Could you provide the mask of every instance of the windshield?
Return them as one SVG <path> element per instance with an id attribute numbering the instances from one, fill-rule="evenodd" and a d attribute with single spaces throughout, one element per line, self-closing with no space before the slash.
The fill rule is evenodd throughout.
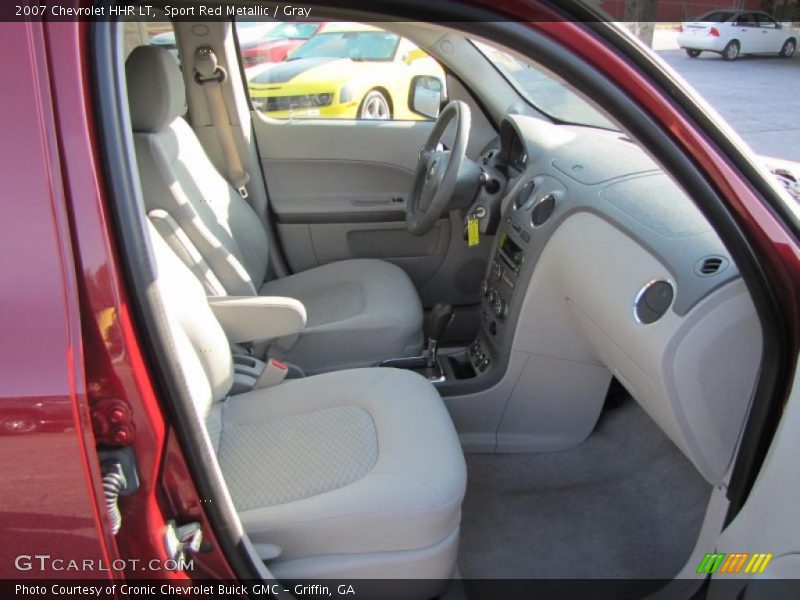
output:
<path id="1" fill-rule="evenodd" d="M 616 126 L 594 108 L 562 84 L 535 67 L 516 58 L 496 48 L 473 40 L 474 45 L 481 51 L 498 70 L 534 108 L 558 121 L 587 126 L 617 130 Z"/>
<path id="2" fill-rule="evenodd" d="M 382 31 L 352 31 L 350 32 L 326 32 L 313 37 L 302 46 L 293 52 L 290 60 L 305 58 L 349 58 L 353 60 L 370 61 L 388 61 L 393 59 L 399 40 L 399 35 Z"/>
<path id="3" fill-rule="evenodd" d="M 285 22 L 278 25 L 267 34 L 269 38 L 309 39 L 316 31 L 320 25 L 316 23 L 299 23 Z"/>

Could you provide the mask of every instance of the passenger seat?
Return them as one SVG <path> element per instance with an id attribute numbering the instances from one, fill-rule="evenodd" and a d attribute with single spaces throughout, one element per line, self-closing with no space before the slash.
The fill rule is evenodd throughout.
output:
<path id="1" fill-rule="evenodd" d="M 129 103 L 137 158 L 146 208 L 161 234 L 198 277 L 208 295 L 257 296 L 289 296 L 305 304 L 308 319 L 306 328 L 297 335 L 275 341 L 269 349 L 270 356 L 300 365 L 307 374 L 370 365 L 386 358 L 418 355 L 422 348 L 422 306 L 416 290 L 404 271 L 392 263 L 370 259 L 347 260 L 320 266 L 282 279 L 267 281 L 268 243 L 265 228 L 252 208 L 214 167 L 191 127 L 182 117 L 186 101 L 184 82 L 176 58 L 163 48 L 144 45 L 133 50 L 126 62 Z"/>
<path id="2" fill-rule="evenodd" d="M 276 557 L 266 563 L 279 579 L 320 578 L 409 578 L 430 580 L 419 589 L 419 598 L 436 596 L 442 581 L 452 576 L 457 554 L 461 508 L 466 482 L 465 462 L 455 428 L 436 389 L 422 377 L 409 371 L 381 368 L 346 370 L 283 382 L 275 386 L 229 397 L 234 373 L 228 341 L 210 308 L 201 284 L 150 224 L 149 229 L 157 265 L 157 284 L 194 404 L 207 429 L 210 444 L 216 449 L 219 465 L 247 533 L 264 558 Z"/>

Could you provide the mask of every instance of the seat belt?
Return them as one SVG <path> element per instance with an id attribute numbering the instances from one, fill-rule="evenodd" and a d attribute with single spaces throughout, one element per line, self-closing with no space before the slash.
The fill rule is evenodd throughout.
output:
<path id="1" fill-rule="evenodd" d="M 217 58 L 213 51 L 210 47 L 204 46 L 197 49 L 195 55 L 195 79 L 203 88 L 212 121 L 216 131 L 223 154 L 228 174 L 228 180 L 242 198 L 247 198 L 248 194 L 246 186 L 250 178 L 243 166 L 241 158 L 233 133 L 224 101 L 221 85 L 228 75 L 223 68 L 219 66 Z"/>

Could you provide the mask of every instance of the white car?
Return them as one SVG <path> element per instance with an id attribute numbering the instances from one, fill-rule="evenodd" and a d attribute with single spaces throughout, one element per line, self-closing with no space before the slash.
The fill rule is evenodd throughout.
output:
<path id="1" fill-rule="evenodd" d="M 707 13 L 694 21 L 682 23 L 677 39 L 678 45 L 685 50 L 688 56 L 692 58 L 698 57 L 702 51 L 710 51 L 720 53 L 725 60 L 734 60 L 742 54 L 774 53 L 787 58 L 793 55 L 797 46 L 797 34 L 794 29 L 777 22 L 766 13 L 755 11 L 719 10 Z"/>

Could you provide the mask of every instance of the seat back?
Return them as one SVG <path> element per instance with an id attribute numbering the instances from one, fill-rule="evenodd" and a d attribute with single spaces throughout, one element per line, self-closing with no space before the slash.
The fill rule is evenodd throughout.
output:
<path id="1" fill-rule="evenodd" d="M 213 448 L 218 448 L 221 431 L 221 400 L 228 395 L 233 384 L 234 368 L 230 349 L 226 335 L 210 308 L 203 288 L 195 276 L 171 249 L 152 224 L 148 226 L 157 270 L 156 282 L 164 307 L 167 322 L 178 356 L 178 360 L 199 418 L 205 423 Z"/>
<path id="2" fill-rule="evenodd" d="M 176 58 L 163 48 L 144 45 L 133 50 L 126 62 L 128 93 L 135 147 L 145 203 L 148 212 L 156 211 L 163 217 L 155 222 L 163 235 L 169 227 L 177 227 L 181 235 L 166 235 L 165 239 L 183 260 L 188 255 L 175 245 L 183 237 L 191 243 L 208 266 L 213 278 L 205 277 L 190 265 L 209 294 L 256 295 L 266 276 L 268 255 L 268 241 L 263 225 L 252 208 L 214 167 L 193 130 L 182 116 L 185 110 L 186 98 L 183 78 Z M 174 225 L 164 223 L 163 213 L 167 214 Z"/>

